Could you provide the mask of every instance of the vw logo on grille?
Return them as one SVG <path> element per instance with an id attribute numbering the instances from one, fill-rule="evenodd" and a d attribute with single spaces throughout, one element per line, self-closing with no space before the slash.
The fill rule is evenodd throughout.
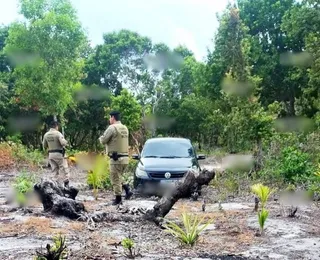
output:
<path id="1" fill-rule="evenodd" d="M 170 172 L 166 172 L 165 174 L 165 178 L 169 179 L 171 177 L 171 173 Z"/>

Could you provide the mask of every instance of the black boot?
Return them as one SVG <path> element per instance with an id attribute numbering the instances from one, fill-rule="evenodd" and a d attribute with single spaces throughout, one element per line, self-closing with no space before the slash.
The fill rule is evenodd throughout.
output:
<path id="1" fill-rule="evenodd" d="M 114 200 L 113 199 L 112 205 L 117 205 L 122 204 L 122 199 L 121 195 L 117 195 Z"/>
<path id="2" fill-rule="evenodd" d="M 134 193 L 130 191 L 130 188 L 128 184 L 123 184 L 122 187 L 125 191 L 126 194 L 125 197 L 126 200 L 130 199 L 133 194 Z"/>
<path id="3" fill-rule="evenodd" d="M 64 186 L 67 188 L 69 188 L 69 179 L 65 179 L 64 182 Z"/>

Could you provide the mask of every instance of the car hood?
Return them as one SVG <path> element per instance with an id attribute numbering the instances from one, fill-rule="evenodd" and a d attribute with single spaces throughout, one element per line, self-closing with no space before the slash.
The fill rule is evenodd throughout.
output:
<path id="1" fill-rule="evenodd" d="M 195 165 L 194 160 L 193 158 L 141 158 L 141 162 L 143 166 L 146 171 L 155 171 L 153 170 L 162 171 L 172 170 L 181 171 L 186 170 L 194 165 Z"/>

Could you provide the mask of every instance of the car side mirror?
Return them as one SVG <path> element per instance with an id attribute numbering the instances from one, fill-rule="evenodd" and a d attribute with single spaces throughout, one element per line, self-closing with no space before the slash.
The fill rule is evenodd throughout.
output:
<path id="1" fill-rule="evenodd" d="M 137 154 L 133 154 L 132 157 L 132 159 L 137 160 L 141 159 L 139 158 L 141 157 Z"/>
<path id="2" fill-rule="evenodd" d="M 198 155 L 197 156 L 197 160 L 202 160 L 206 159 L 206 156 L 202 154 Z"/>

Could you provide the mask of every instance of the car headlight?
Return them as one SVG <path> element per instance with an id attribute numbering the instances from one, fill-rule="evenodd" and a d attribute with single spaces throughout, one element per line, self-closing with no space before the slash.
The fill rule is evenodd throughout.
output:
<path id="1" fill-rule="evenodd" d="M 139 177 L 148 177 L 147 172 L 142 169 L 138 167 L 137 166 L 136 172 L 136 176 Z"/>

